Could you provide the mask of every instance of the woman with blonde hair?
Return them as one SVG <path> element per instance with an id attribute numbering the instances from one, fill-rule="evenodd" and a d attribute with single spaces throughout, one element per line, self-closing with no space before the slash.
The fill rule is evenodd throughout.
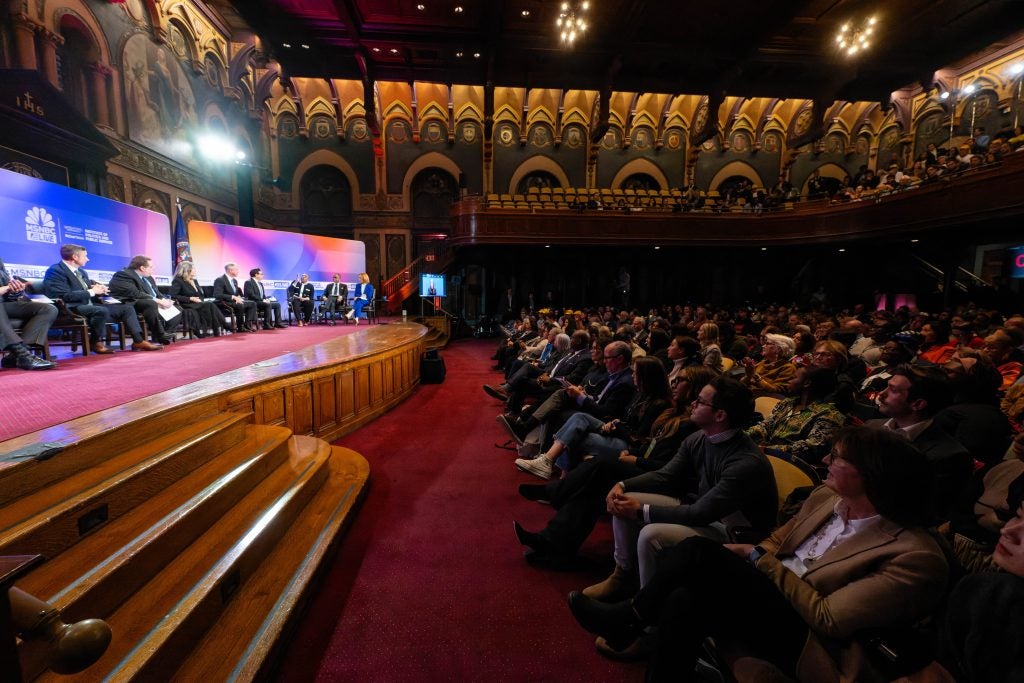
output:
<path id="1" fill-rule="evenodd" d="M 701 350 L 702 364 L 720 372 L 723 370 L 722 357 L 722 353 L 719 344 L 719 329 L 716 323 L 706 322 L 698 328 L 697 335 L 697 339 L 701 346 Z"/>
<path id="2" fill-rule="evenodd" d="M 352 308 L 346 316 L 349 320 L 354 320 L 357 326 L 360 320 L 361 314 L 364 308 L 372 303 L 374 294 L 374 288 L 370 283 L 370 279 L 368 274 L 364 272 L 359 274 L 359 281 L 355 288 Z"/>

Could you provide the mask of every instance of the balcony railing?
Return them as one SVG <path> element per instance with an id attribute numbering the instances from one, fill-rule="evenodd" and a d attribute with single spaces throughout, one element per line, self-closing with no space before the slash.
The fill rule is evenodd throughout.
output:
<path id="1" fill-rule="evenodd" d="M 1024 153 L 1009 156 L 999 165 L 982 168 L 903 191 L 847 203 L 830 203 L 824 200 L 795 203 L 791 210 L 757 213 L 742 212 L 674 213 L 666 211 L 575 211 L 568 209 L 499 209 L 487 206 L 483 198 L 469 198 L 452 206 L 452 246 L 476 244 L 535 244 L 680 245 L 701 246 L 806 244 L 920 235 L 936 230 L 963 227 L 993 227 L 1003 232 L 1008 239 L 1019 239 L 1013 220 L 1024 216 Z"/>

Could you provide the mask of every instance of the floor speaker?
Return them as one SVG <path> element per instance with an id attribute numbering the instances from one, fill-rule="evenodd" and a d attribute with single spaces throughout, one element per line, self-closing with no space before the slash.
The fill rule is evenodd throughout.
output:
<path id="1" fill-rule="evenodd" d="M 421 359 L 420 378 L 422 384 L 439 384 L 444 381 L 446 374 L 446 367 L 443 358 L 440 357 L 437 350 L 432 350 L 424 353 Z"/>

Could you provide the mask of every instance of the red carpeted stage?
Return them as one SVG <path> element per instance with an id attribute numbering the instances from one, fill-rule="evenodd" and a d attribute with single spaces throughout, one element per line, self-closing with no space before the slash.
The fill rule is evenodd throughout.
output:
<path id="1" fill-rule="evenodd" d="M 157 352 L 120 352 L 111 356 L 71 354 L 67 347 L 53 347 L 64 354 L 56 357 L 58 368 L 47 371 L 1 370 L 0 375 L 5 394 L 13 409 L 0 412 L 0 442 L 89 414 L 257 363 L 280 362 L 280 356 L 311 347 L 371 327 L 339 324 L 335 326 L 317 325 L 239 334 L 176 342 Z"/>

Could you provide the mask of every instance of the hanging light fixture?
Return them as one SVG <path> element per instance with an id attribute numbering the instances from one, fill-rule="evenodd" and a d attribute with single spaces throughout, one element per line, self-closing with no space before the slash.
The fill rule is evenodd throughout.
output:
<path id="1" fill-rule="evenodd" d="M 573 47 L 576 41 L 587 29 L 587 22 L 586 17 L 590 5 L 589 0 L 581 1 L 566 1 L 562 3 L 560 14 L 556 21 L 556 26 L 559 32 L 561 42 L 564 47 Z"/>
<path id="2" fill-rule="evenodd" d="M 870 47 L 876 29 L 877 19 L 873 15 L 859 24 L 851 21 L 844 23 L 837 34 L 835 39 L 838 49 L 849 57 L 853 56 L 866 50 Z"/>

